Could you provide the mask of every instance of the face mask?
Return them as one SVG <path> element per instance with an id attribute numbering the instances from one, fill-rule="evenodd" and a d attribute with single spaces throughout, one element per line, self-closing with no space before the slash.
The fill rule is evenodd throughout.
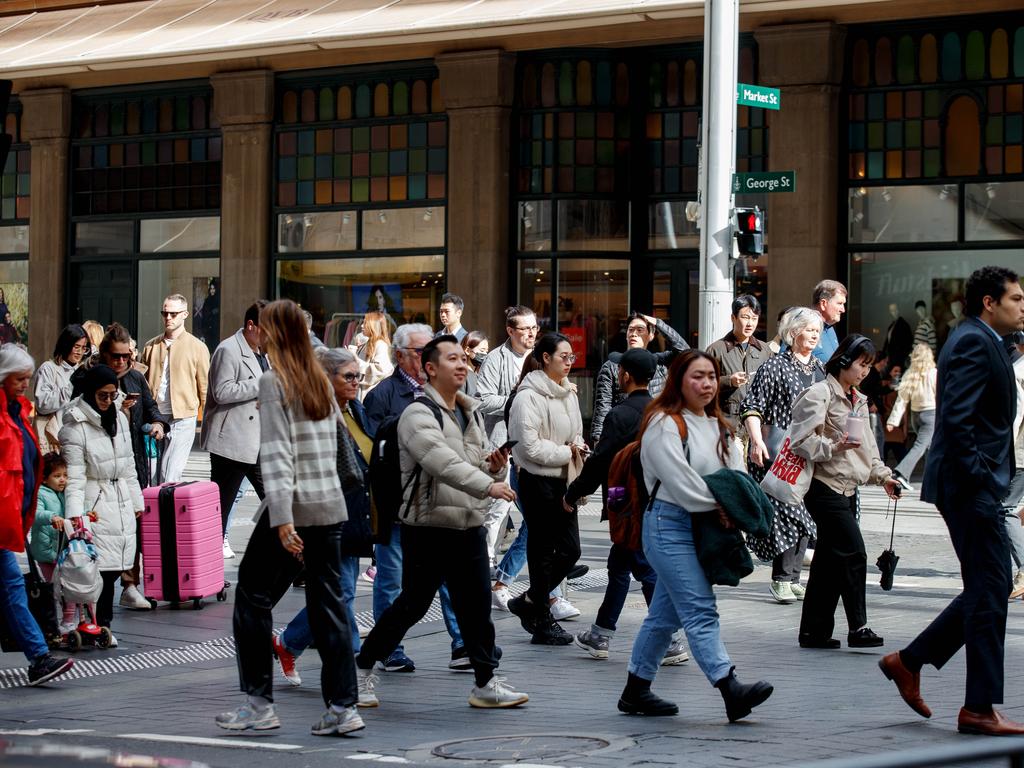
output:
<path id="1" fill-rule="evenodd" d="M 476 352 L 473 362 L 478 366 L 482 365 L 487 357 L 488 353 L 484 353 Z"/>

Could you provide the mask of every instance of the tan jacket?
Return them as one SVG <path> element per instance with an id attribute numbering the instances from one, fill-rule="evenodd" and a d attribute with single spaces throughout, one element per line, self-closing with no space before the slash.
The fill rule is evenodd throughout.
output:
<path id="1" fill-rule="evenodd" d="M 830 374 L 825 380 L 814 384 L 802 393 L 794 405 L 790 433 L 792 437 L 791 449 L 797 454 L 815 462 L 813 477 L 841 495 L 851 496 L 859 486 L 869 483 L 880 485 L 892 477 L 892 472 L 879 458 L 876 442 L 869 425 L 867 397 L 855 389 L 853 407 L 836 379 Z M 859 447 L 837 453 L 832 452 L 848 429 L 847 420 L 852 417 L 861 420 L 861 442 Z"/>
<path id="2" fill-rule="evenodd" d="M 170 348 L 171 360 L 169 365 L 170 379 L 170 396 L 173 419 L 195 417 L 204 407 L 206 398 L 210 360 L 209 352 L 205 344 L 186 331 L 174 341 Z M 144 364 L 148 366 L 147 380 L 155 400 L 158 396 L 162 376 L 164 357 L 168 351 L 161 335 L 149 340 L 144 346 L 141 357 Z"/>

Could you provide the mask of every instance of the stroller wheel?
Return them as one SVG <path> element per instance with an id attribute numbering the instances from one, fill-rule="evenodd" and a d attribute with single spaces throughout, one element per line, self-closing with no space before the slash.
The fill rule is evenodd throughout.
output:
<path id="1" fill-rule="evenodd" d="M 73 630 L 67 634 L 67 643 L 68 649 L 72 652 L 76 652 L 81 650 L 83 646 L 83 642 L 81 634 L 77 630 Z"/>
<path id="2" fill-rule="evenodd" d="M 96 646 L 102 649 L 107 649 L 111 646 L 112 638 L 112 631 L 107 627 L 102 627 L 96 641 Z"/>

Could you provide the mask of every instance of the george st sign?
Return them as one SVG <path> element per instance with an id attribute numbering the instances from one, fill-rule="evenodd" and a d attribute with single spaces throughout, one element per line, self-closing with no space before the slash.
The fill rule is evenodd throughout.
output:
<path id="1" fill-rule="evenodd" d="M 781 106 L 781 95 L 780 90 L 776 88 L 738 83 L 737 88 L 737 103 L 742 106 L 778 110 Z"/>
<path id="2" fill-rule="evenodd" d="M 795 171 L 782 171 L 778 172 L 744 173 L 733 173 L 732 190 L 733 194 L 791 192 L 795 191 Z"/>

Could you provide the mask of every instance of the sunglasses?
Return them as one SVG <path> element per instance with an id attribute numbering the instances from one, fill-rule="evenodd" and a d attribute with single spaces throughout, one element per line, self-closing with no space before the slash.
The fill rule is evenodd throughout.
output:
<path id="1" fill-rule="evenodd" d="M 132 353 L 110 353 L 109 356 L 112 360 L 129 360 L 133 357 Z"/>
<path id="2" fill-rule="evenodd" d="M 185 310 L 180 311 L 161 311 L 160 314 L 165 318 L 170 318 L 175 317 L 185 312 Z"/>
<path id="3" fill-rule="evenodd" d="M 96 392 L 95 396 L 96 402 L 106 402 L 111 403 L 115 400 L 117 396 L 117 392 Z"/>

